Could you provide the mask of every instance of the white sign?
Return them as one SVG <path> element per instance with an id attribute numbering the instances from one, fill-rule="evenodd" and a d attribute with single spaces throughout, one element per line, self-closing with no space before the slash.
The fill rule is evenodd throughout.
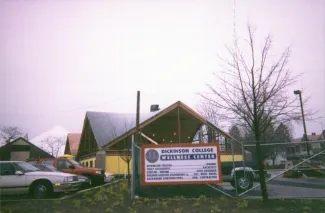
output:
<path id="1" fill-rule="evenodd" d="M 222 182 L 220 162 L 219 147 L 218 143 L 212 144 L 171 144 L 149 145 L 142 145 L 142 185 L 161 185 L 184 184 L 197 184 L 218 183 Z"/>

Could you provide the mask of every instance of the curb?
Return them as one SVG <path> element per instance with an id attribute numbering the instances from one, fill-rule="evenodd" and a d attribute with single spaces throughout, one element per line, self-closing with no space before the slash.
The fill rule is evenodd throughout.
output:
<path id="1" fill-rule="evenodd" d="M 298 200 L 296 199 L 301 200 L 324 200 L 325 202 L 325 199 L 322 197 L 316 198 L 318 197 L 292 197 L 288 196 L 286 197 L 268 197 L 269 200 Z M 251 200 L 262 199 L 262 197 L 257 197 L 259 196 L 253 197 L 255 196 L 250 196 L 248 197 L 241 197 L 241 199 L 247 200 Z"/>

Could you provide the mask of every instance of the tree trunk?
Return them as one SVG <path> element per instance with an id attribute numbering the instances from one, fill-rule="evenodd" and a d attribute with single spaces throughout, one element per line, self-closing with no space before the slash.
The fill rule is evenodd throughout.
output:
<path id="1" fill-rule="evenodd" d="M 261 153 L 261 149 L 260 144 L 259 137 L 256 133 L 255 135 L 256 141 L 256 146 L 257 160 L 259 172 L 260 181 L 261 189 L 262 194 L 263 202 L 267 202 L 268 200 L 268 195 L 265 180 L 264 168 L 263 161 Z"/>
<path id="2" fill-rule="evenodd" d="M 127 167 L 128 171 L 128 178 L 127 176 L 128 182 L 128 187 L 132 186 L 131 185 L 130 182 L 131 184 L 130 175 L 130 159 L 128 159 L 127 164 L 128 169 Z"/>

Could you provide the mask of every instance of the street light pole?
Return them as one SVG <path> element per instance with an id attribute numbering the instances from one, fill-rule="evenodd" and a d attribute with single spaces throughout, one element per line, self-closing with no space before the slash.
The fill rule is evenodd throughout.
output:
<path id="1" fill-rule="evenodd" d="M 302 100 L 301 91 L 299 90 L 295 90 L 294 93 L 295 95 L 299 95 L 300 103 L 301 110 L 303 123 L 304 133 L 304 139 L 306 143 L 307 149 L 307 153 L 309 158 L 310 154 L 309 145 L 307 141 L 308 141 L 306 126 L 305 121 L 304 112 Z"/>

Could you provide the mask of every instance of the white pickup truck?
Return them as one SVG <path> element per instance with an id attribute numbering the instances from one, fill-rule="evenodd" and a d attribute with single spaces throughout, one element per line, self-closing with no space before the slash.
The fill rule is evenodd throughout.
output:
<path id="1" fill-rule="evenodd" d="M 40 199 L 45 198 L 51 196 L 55 192 L 69 192 L 78 190 L 81 186 L 81 183 L 76 175 L 58 172 L 48 172 L 40 171 L 39 169 L 28 163 L 19 161 L 0 161 L 0 197 L 3 195 L 21 194 L 30 193 L 35 198 Z"/>

